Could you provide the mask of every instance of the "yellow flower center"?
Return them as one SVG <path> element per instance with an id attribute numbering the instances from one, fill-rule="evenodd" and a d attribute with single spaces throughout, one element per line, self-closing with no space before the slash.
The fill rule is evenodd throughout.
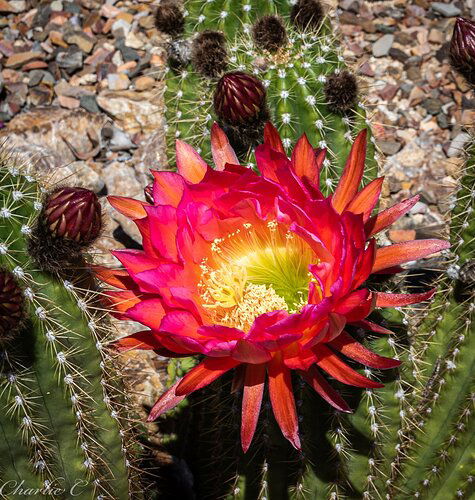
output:
<path id="1" fill-rule="evenodd" d="M 247 331 L 256 317 L 264 313 L 276 310 L 299 311 L 307 302 L 309 282 L 314 280 L 308 269 L 309 264 L 319 262 L 311 249 L 301 238 L 282 227 L 274 220 L 265 225 L 256 228 L 248 224 L 223 238 L 215 240 L 211 246 L 211 257 L 202 262 L 202 278 L 199 285 L 204 306 L 209 312 L 211 320 L 215 323 L 238 328 Z"/>

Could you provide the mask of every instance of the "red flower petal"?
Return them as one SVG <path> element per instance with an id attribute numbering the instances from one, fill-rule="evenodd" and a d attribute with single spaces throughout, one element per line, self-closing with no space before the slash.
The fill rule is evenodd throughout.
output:
<path id="1" fill-rule="evenodd" d="M 372 211 L 378 202 L 381 192 L 384 177 L 375 179 L 368 184 L 360 191 L 358 193 L 348 205 L 345 210 L 352 212 L 355 214 L 363 214 L 363 220 L 366 221 L 369 217 Z"/>
<path id="2" fill-rule="evenodd" d="M 384 385 L 369 379 L 358 373 L 347 365 L 330 349 L 323 344 L 319 344 L 313 349 L 318 357 L 316 364 L 319 366 L 330 375 L 337 380 L 348 385 L 366 388 L 379 388 L 384 387 Z"/>
<path id="3" fill-rule="evenodd" d="M 208 385 L 225 373 L 240 364 L 239 362 L 227 357 L 225 358 L 207 358 L 183 377 L 175 392 L 177 396 L 187 395 Z"/>
<path id="4" fill-rule="evenodd" d="M 389 369 L 399 366 L 402 362 L 394 359 L 380 356 L 369 350 L 360 343 L 356 341 L 353 337 L 346 332 L 342 332 L 340 336 L 331 341 L 329 345 L 334 348 L 339 352 L 352 359 L 372 368 L 383 369 Z"/>
<path id="5" fill-rule="evenodd" d="M 147 216 L 144 207 L 149 205 L 147 203 L 137 200 L 125 197 L 119 196 L 108 196 L 107 198 L 109 202 L 114 208 L 116 210 L 125 216 L 131 219 L 140 219 Z"/>
<path id="6" fill-rule="evenodd" d="M 352 201 L 358 191 L 363 175 L 366 157 L 367 141 L 367 129 L 360 131 L 353 144 L 340 181 L 332 197 L 332 205 L 338 213 L 342 213 L 347 205 Z"/>
<path id="7" fill-rule="evenodd" d="M 279 134 L 276 128 L 269 122 L 266 122 L 264 129 L 264 144 L 268 145 L 274 150 L 285 154 L 285 150 L 281 139 Z"/>
<path id="8" fill-rule="evenodd" d="M 259 416 L 265 382 L 266 364 L 260 364 L 258 365 L 247 365 L 245 374 L 242 404 L 241 425 L 241 442 L 244 453 L 248 450 L 253 438 L 256 428 Z"/>
<path id="9" fill-rule="evenodd" d="M 212 124 L 211 133 L 211 149 L 214 163 L 218 171 L 224 170 L 226 164 L 239 164 L 239 161 L 226 135 L 216 122 Z"/>
<path id="10" fill-rule="evenodd" d="M 300 439 L 298 433 L 298 422 L 296 412 L 295 402 L 292 389 L 291 377 L 290 370 L 283 364 L 280 353 L 277 353 L 268 365 L 269 387 L 269 393 L 274 414 L 277 422 L 283 434 L 297 450 L 301 449 Z"/>
<path id="11" fill-rule="evenodd" d="M 320 372 L 316 366 L 312 366 L 307 372 L 301 371 L 299 372 L 301 375 L 314 390 L 326 401 L 337 410 L 348 413 L 352 413 L 351 409 L 341 396 L 329 383 Z"/>
<path id="12" fill-rule="evenodd" d="M 165 314 L 161 299 L 151 299 L 147 300 L 143 300 L 133 306 L 134 307 L 127 311 L 127 316 L 131 319 L 139 322 L 151 328 L 158 328 Z"/>
<path id="13" fill-rule="evenodd" d="M 91 266 L 94 274 L 99 280 L 110 285 L 123 290 L 127 290 L 135 288 L 134 281 L 130 277 L 126 270 L 122 270 L 112 269 L 101 266 Z"/>
<path id="14" fill-rule="evenodd" d="M 450 247 L 450 243 L 446 241 L 435 239 L 428 239 L 424 240 L 417 240 L 400 243 L 385 247 L 379 248 L 376 253 L 376 257 L 372 272 L 376 272 L 428 256 Z"/>
<path id="15" fill-rule="evenodd" d="M 186 397 L 185 395 L 177 396 L 175 392 L 182 379 L 180 379 L 168 390 L 157 400 L 150 413 L 147 419 L 148 422 L 151 422 L 155 420 L 161 415 L 167 411 L 173 408 L 177 405 Z"/>
<path id="16" fill-rule="evenodd" d="M 394 332 L 370 321 L 366 320 L 361 320 L 353 323 L 351 324 L 353 325 L 364 329 L 365 330 L 377 333 L 384 334 L 393 334 Z"/>
<path id="17" fill-rule="evenodd" d="M 307 178 L 312 184 L 318 188 L 319 184 L 319 168 L 315 151 L 304 133 L 297 142 L 292 153 L 291 162 L 296 174 L 301 178 Z"/>
<path id="18" fill-rule="evenodd" d="M 376 252 L 376 241 L 373 239 L 371 239 L 364 253 L 360 263 L 353 279 L 352 288 L 356 289 L 368 278 L 371 273 L 374 263 Z"/>
<path id="19" fill-rule="evenodd" d="M 112 343 L 112 345 L 120 351 L 126 351 L 134 349 L 147 350 L 160 350 L 165 349 L 159 340 L 159 339 L 152 331 L 148 330 L 146 331 L 136 332 L 136 333 L 123 337 Z"/>
<path id="20" fill-rule="evenodd" d="M 180 140 L 176 140 L 176 160 L 178 171 L 187 181 L 193 184 L 199 183 L 204 177 L 208 167 L 205 161 L 200 156 L 191 146 Z"/>
<path id="21" fill-rule="evenodd" d="M 263 348 L 253 343 L 242 339 L 237 341 L 235 349 L 232 353 L 232 358 L 240 362 L 256 364 L 261 363 L 265 363 L 271 359 L 271 354 Z"/>
<path id="22" fill-rule="evenodd" d="M 417 195 L 413 197 L 395 205 L 375 215 L 369 219 L 365 225 L 365 230 L 368 238 L 388 227 L 410 210 L 418 201 L 420 197 Z"/>
<path id="23" fill-rule="evenodd" d="M 435 288 L 426 292 L 415 294 L 392 294 L 388 293 L 376 292 L 377 297 L 376 302 L 376 307 L 396 307 L 409 305 L 425 301 L 431 299 L 437 290 Z"/>
<path id="24" fill-rule="evenodd" d="M 154 204 L 169 205 L 176 208 L 181 200 L 183 196 L 185 186 L 184 181 L 182 176 L 175 172 L 157 171 L 151 171 L 154 177 L 153 192 Z"/>

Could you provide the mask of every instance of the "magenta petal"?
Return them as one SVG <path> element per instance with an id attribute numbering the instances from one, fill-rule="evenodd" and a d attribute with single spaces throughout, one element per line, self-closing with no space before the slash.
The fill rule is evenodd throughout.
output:
<path id="1" fill-rule="evenodd" d="M 232 358 L 236 360 L 244 363 L 257 364 L 264 363 L 270 360 L 272 357 L 270 353 L 261 347 L 253 343 L 246 340 L 238 340 L 232 354 Z"/>

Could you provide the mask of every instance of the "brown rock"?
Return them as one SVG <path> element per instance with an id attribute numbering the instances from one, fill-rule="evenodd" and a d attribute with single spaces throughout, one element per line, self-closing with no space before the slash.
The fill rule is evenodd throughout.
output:
<path id="1" fill-rule="evenodd" d="M 59 103 L 61 107 L 68 109 L 75 109 L 79 108 L 80 104 L 79 100 L 72 97 L 64 96 L 65 95 L 61 95 L 59 96 L 58 97 L 58 103 Z"/>
<path id="2" fill-rule="evenodd" d="M 66 48 L 68 47 L 67 43 L 63 40 L 63 35 L 61 32 L 55 31 L 54 30 L 49 33 L 49 39 L 52 44 Z"/>
<path id="3" fill-rule="evenodd" d="M 397 230 L 390 230 L 389 233 L 389 237 L 392 242 L 397 243 L 405 242 L 414 240 L 416 236 L 416 231 L 414 230 L 404 229 L 401 229 Z"/>
<path id="4" fill-rule="evenodd" d="M 0 12 L 7 13 L 11 13 L 15 12 L 15 9 L 5 0 L 0 0 Z"/>
<path id="5" fill-rule="evenodd" d="M 37 69 L 43 69 L 48 68 L 48 64 L 44 61 L 33 61 L 31 62 L 26 64 L 20 69 L 24 72 Z"/>
<path id="6" fill-rule="evenodd" d="M 53 96 L 53 91 L 51 87 L 44 85 L 40 85 L 36 87 L 33 87 L 30 91 L 27 100 L 28 103 L 33 106 L 43 106 L 51 104 Z"/>
<path id="7" fill-rule="evenodd" d="M 146 76 L 141 76 L 135 80 L 135 88 L 140 91 L 148 90 L 154 87 L 155 83 L 155 81 L 152 77 Z"/>
<path id="8" fill-rule="evenodd" d="M 5 63 L 5 67 L 10 68 L 14 68 L 14 69 L 18 68 L 27 63 L 36 59 L 41 59 L 46 56 L 41 52 L 27 51 L 29 52 L 22 52 L 16 53 L 10 56 Z"/>
<path id="9" fill-rule="evenodd" d="M 83 32 L 74 32 L 71 34 L 64 36 L 64 40 L 69 44 L 74 44 L 78 46 L 82 51 L 86 53 L 90 53 L 94 46 L 95 40 L 91 37 L 87 35 Z"/>

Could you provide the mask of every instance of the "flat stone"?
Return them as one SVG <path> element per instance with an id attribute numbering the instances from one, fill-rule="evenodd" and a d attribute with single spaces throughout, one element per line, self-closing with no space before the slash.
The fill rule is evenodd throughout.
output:
<path id="1" fill-rule="evenodd" d="M 54 12 L 61 12 L 63 9 L 63 4 L 61 0 L 53 0 L 55 1 L 51 2 L 51 10 Z"/>
<path id="2" fill-rule="evenodd" d="M 372 50 L 374 57 L 382 57 L 388 55 L 394 41 L 394 35 L 390 34 L 386 34 L 374 43 Z"/>
<path id="3" fill-rule="evenodd" d="M 402 146 L 400 142 L 394 141 L 377 141 L 378 146 L 385 155 L 390 156 L 395 154 L 399 152 Z"/>
<path id="4" fill-rule="evenodd" d="M 51 104 L 53 96 L 53 92 L 52 88 L 46 85 L 40 85 L 31 89 L 30 89 L 27 100 L 28 104 L 32 106 L 43 106 Z"/>
<path id="5" fill-rule="evenodd" d="M 154 87 L 155 83 L 155 79 L 151 77 L 147 76 L 142 76 L 138 78 L 134 82 L 136 90 L 142 91 L 144 90 L 148 90 Z"/>
<path id="6" fill-rule="evenodd" d="M 95 42 L 94 39 L 89 36 L 85 33 L 81 32 L 75 32 L 68 34 L 64 35 L 64 39 L 69 45 L 74 44 L 78 46 L 83 52 L 88 53 L 92 51 Z"/>
<path id="7" fill-rule="evenodd" d="M 56 57 L 56 61 L 59 67 L 64 69 L 70 74 L 78 69 L 82 68 L 83 62 L 83 53 L 78 47 L 74 46 L 70 46 L 67 51 L 62 52 L 58 53 Z"/>
<path id="8" fill-rule="evenodd" d="M 59 96 L 58 97 L 58 103 L 59 103 L 61 107 L 68 109 L 76 109 L 80 107 L 80 102 L 79 100 L 72 97 L 64 96 L 65 95 L 61 95 Z"/>
<path id="9" fill-rule="evenodd" d="M 411 229 L 399 229 L 395 230 L 390 230 L 389 233 L 389 239 L 394 243 L 400 243 L 414 240 L 416 236 L 416 231 Z"/>
<path id="10" fill-rule="evenodd" d="M 447 152 L 447 155 L 449 158 L 461 156 L 464 152 L 465 145 L 471 140 L 471 136 L 465 132 L 461 132 L 453 139 Z"/>
<path id="11" fill-rule="evenodd" d="M 25 0 L 10 0 L 9 4 L 13 10 L 14 13 L 19 13 L 23 12 L 27 10 L 27 5 Z"/>
<path id="12" fill-rule="evenodd" d="M 130 83 L 128 76 L 124 73 L 116 73 L 107 75 L 108 85 L 109 89 L 114 91 L 121 90 L 125 90 L 129 87 Z"/>
<path id="13" fill-rule="evenodd" d="M 39 70 L 34 70 L 29 73 L 29 77 L 28 86 L 30 87 L 34 87 L 38 85 L 41 81 L 43 79 L 44 73 L 43 71 Z"/>
<path id="14" fill-rule="evenodd" d="M 435 115 L 439 114 L 441 110 L 442 104 L 439 99 L 434 98 L 430 98 L 423 101 L 422 105 L 430 115 Z"/>
<path id="15" fill-rule="evenodd" d="M 5 0 L 0 0 L 0 12 L 5 13 L 14 13 L 15 11 L 11 4 L 12 3 Z"/>
<path id="16" fill-rule="evenodd" d="M 100 112 L 100 110 L 97 104 L 96 97 L 95 95 L 89 95 L 85 94 L 87 95 L 82 95 L 80 98 L 80 106 L 90 112 L 96 113 Z"/>
<path id="17" fill-rule="evenodd" d="M 42 52 L 32 51 L 27 52 L 22 52 L 16 53 L 10 56 L 5 63 L 5 67 L 10 68 L 14 68 L 14 69 L 18 68 L 27 63 L 36 59 L 41 59 L 46 56 Z"/>
<path id="18" fill-rule="evenodd" d="M 452 4 L 448 4 L 440 2 L 434 2 L 431 4 L 431 8 L 433 11 L 438 13 L 445 17 L 453 17 L 458 16 L 461 14 L 461 10 L 459 8 Z"/>

